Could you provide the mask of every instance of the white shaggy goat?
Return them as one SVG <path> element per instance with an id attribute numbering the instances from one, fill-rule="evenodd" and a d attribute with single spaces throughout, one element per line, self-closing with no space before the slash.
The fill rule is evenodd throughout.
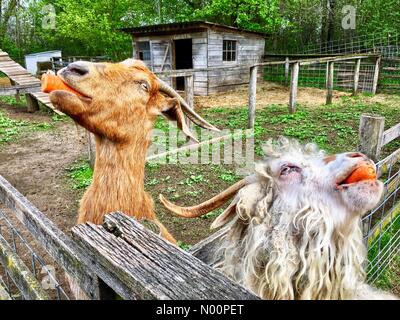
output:
<path id="1" fill-rule="evenodd" d="M 216 266 L 229 276 L 264 299 L 386 299 L 395 297 L 373 288 L 366 284 L 365 279 L 364 265 L 366 261 L 366 248 L 362 240 L 361 216 L 376 205 L 382 196 L 383 184 L 376 179 L 347 184 L 343 182 L 362 164 L 373 162 L 361 153 L 349 153 L 327 156 L 314 145 L 310 144 L 303 146 L 295 141 L 282 138 L 276 142 L 269 141 L 264 148 L 267 158 L 262 162 L 257 164 L 254 174 L 240 181 L 215 197 L 199 205 L 185 208 L 174 205 L 160 195 L 160 199 L 167 208 L 178 215 L 188 217 L 197 217 L 217 208 L 233 197 L 233 201 L 224 212 L 214 222 L 212 227 L 219 227 L 229 223 L 229 230 L 223 241 L 218 255 L 220 259 Z"/>

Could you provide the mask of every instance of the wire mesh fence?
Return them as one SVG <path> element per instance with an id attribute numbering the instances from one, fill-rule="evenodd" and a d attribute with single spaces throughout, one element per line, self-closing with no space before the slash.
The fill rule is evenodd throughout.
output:
<path id="1" fill-rule="evenodd" d="M 379 33 L 355 36 L 348 40 L 344 40 L 340 39 L 329 42 L 323 42 L 316 44 L 311 44 L 301 48 L 297 48 L 298 52 L 306 54 L 339 54 L 362 53 L 380 53 L 385 58 L 395 57 L 399 56 L 400 52 L 399 48 L 400 44 L 400 34 L 396 33 Z"/>
<path id="2" fill-rule="evenodd" d="M 300 67 L 298 79 L 298 87 L 313 87 L 322 89 L 326 88 L 327 63 L 315 63 L 314 64 L 306 65 Z M 334 68 L 333 89 L 343 91 L 352 91 L 354 83 L 355 61 L 334 62 Z M 373 92 L 373 86 L 375 67 L 375 63 L 374 59 L 363 59 L 360 65 L 359 76 L 358 91 L 369 93 Z M 289 85 L 291 78 L 291 73 L 286 71 L 285 74 L 285 65 L 281 64 L 282 65 L 270 65 L 264 67 L 264 80 L 273 82 L 285 85 Z M 283 55 L 276 60 L 284 60 Z"/>
<path id="3" fill-rule="evenodd" d="M 40 250 L 34 248 L 34 241 L 23 235 L 24 231 L 20 230 L 16 225 L 4 211 L 0 210 L 0 235 L 8 244 L 14 253 L 20 258 L 51 298 L 57 300 L 69 300 L 69 295 L 63 287 L 63 285 L 59 279 L 57 279 L 57 267 L 54 263 L 50 264 L 48 259 L 45 260 L 39 253 Z M 24 298 L 17 284 L 10 275 L 10 269 L 0 264 L 0 287 L 4 288 L 9 296 L 14 300 L 23 300 Z M 60 273 L 59 277 L 62 277 Z"/>
<path id="4" fill-rule="evenodd" d="M 400 94 L 400 34 L 396 33 L 375 33 L 377 34 L 364 35 L 358 36 L 346 41 L 341 40 L 337 40 L 330 42 L 308 45 L 305 47 L 297 49 L 297 53 L 310 54 L 340 54 L 363 53 L 379 53 L 382 57 L 381 74 L 379 79 L 378 88 L 380 92 L 395 94 Z"/>
<path id="5" fill-rule="evenodd" d="M 380 179 L 385 179 L 385 191 L 383 199 L 379 205 L 368 213 L 363 219 L 364 236 L 364 240 L 368 246 L 368 261 L 367 272 L 368 280 L 373 283 L 379 280 L 383 274 L 388 268 L 393 259 L 397 257 L 400 251 L 400 162 L 398 161 L 389 164 L 387 171 Z M 376 164 L 379 169 L 385 161 L 385 158 Z"/>

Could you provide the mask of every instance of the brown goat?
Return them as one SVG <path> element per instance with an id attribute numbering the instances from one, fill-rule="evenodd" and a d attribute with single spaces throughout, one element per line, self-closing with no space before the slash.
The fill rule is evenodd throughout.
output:
<path id="1" fill-rule="evenodd" d="M 151 141 L 151 131 L 157 116 L 161 114 L 171 120 L 177 121 L 177 125 L 189 137 L 193 138 L 185 123 L 184 113 L 194 122 L 204 128 L 217 130 L 194 112 L 177 93 L 149 71 L 141 61 L 130 59 L 120 63 L 103 63 L 75 62 L 58 72 L 58 76 L 67 84 L 82 95 L 80 96 L 61 90 L 53 91 L 50 95 L 51 102 L 61 111 L 71 117 L 74 121 L 94 134 L 96 138 L 96 159 L 92 183 L 81 200 L 78 223 L 90 222 L 101 225 L 106 213 L 121 211 L 140 220 L 145 219 L 153 221 L 159 226 L 161 236 L 175 244 L 174 238 L 157 219 L 153 210 L 153 201 L 144 189 L 144 173 L 147 150 Z M 166 93 L 171 97 L 165 97 L 162 92 Z"/>

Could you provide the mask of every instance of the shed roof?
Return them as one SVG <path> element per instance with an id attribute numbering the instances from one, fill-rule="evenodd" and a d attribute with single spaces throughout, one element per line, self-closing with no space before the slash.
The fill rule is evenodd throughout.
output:
<path id="1" fill-rule="evenodd" d="M 242 29 L 210 22 L 206 21 L 192 21 L 190 22 L 183 22 L 163 24 L 153 25 L 149 25 L 137 27 L 130 27 L 122 28 L 121 30 L 134 36 L 166 35 L 171 34 L 193 32 L 204 31 L 202 30 L 210 29 L 242 33 L 246 33 L 258 35 L 262 37 L 266 37 L 268 35 L 265 33 L 259 32 Z"/>

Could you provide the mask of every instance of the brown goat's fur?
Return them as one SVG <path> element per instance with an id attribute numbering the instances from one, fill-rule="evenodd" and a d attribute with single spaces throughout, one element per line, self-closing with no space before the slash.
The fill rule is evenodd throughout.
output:
<path id="1" fill-rule="evenodd" d="M 117 211 L 121 211 L 140 220 L 145 219 L 154 221 L 159 227 L 162 236 L 174 244 L 174 239 L 167 230 L 157 219 L 153 210 L 153 202 L 150 196 L 144 191 L 144 173 L 147 150 L 151 141 L 151 131 L 157 116 L 165 112 L 174 120 L 181 121 L 183 114 L 179 104 L 176 99 L 163 96 L 160 92 L 156 77 L 140 61 L 128 60 L 122 63 L 113 64 L 105 63 L 100 64 L 81 62 L 75 65 L 81 68 L 88 69 L 88 73 L 82 76 L 73 73 L 73 67 L 64 69 L 59 72 L 59 76 L 69 85 L 85 97 L 79 97 L 65 91 L 53 91 L 50 96 L 52 102 L 61 111 L 65 113 L 80 125 L 96 135 L 96 159 L 92 183 L 81 200 L 79 212 L 78 223 L 91 222 L 99 225 L 103 222 L 105 214 Z"/>

